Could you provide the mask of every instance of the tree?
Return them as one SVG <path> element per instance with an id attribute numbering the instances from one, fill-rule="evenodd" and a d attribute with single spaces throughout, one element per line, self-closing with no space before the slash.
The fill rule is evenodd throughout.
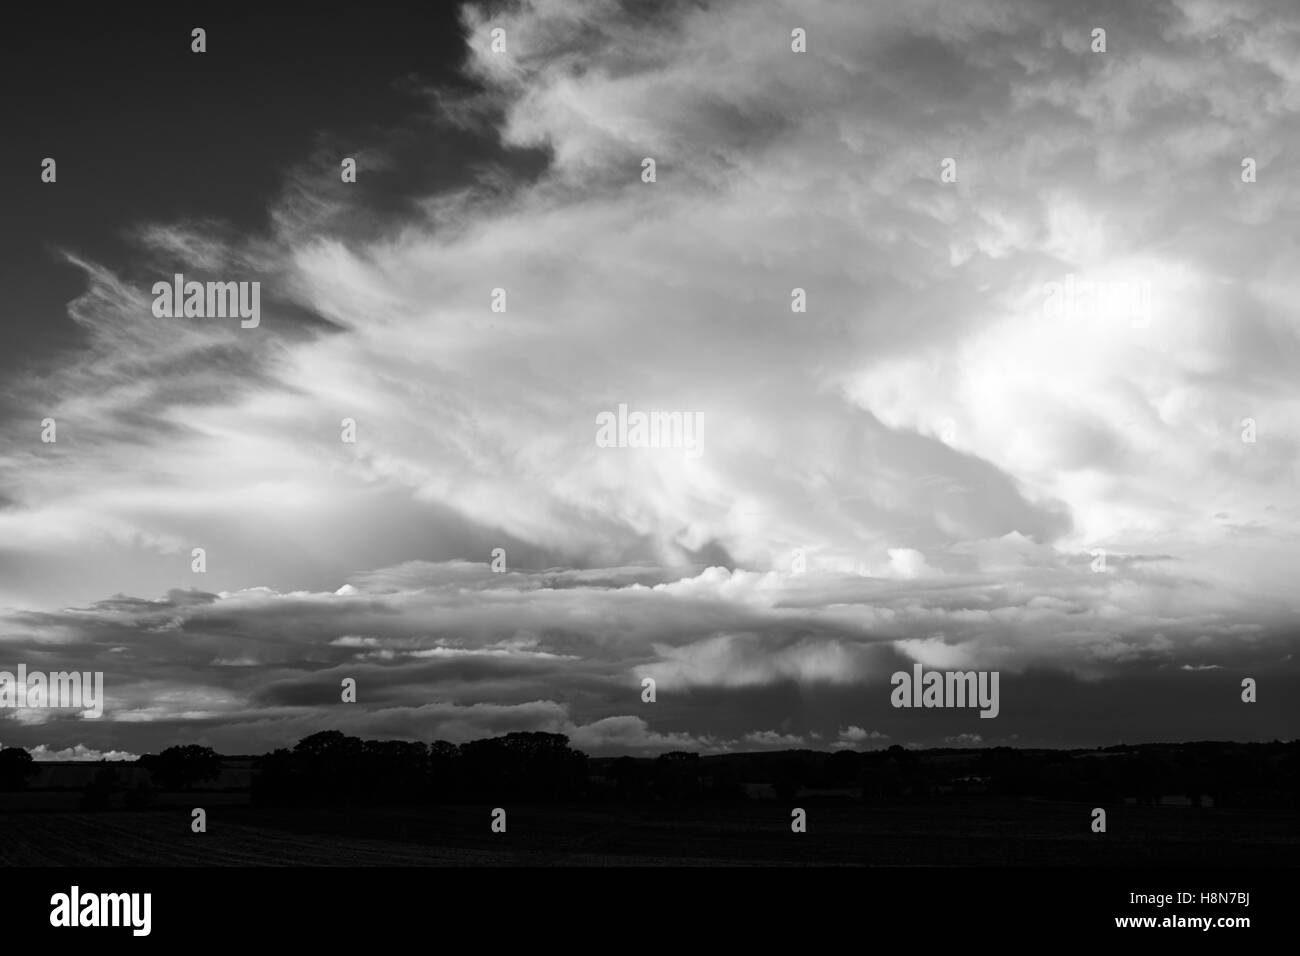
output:
<path id="1" fill-rule="evenodd" d="M 167 748 L 157 755 L 146 755 L 140 758 L 139 763 L 148 769 L 161 788 L 167 790 L 188 790 L 195 784 L 218 777 L 222 768 L 222 757 L 210 748 L 198 745 L 185 745 Z"/>
<path id="2" fill-rule="evenodd" d="M 366 740 L 363 745 L 359 775 L 359 788 L 366 799 L 373 802 L 390 803 L 404 803 L 423 796 L 427 782 L 428 762 L 428 748 L 424 743 L 394 740 Z"/>
<path id="3" fill-rule="evenodd" d="M 461 789 L 460 755 L 460 747 L 445 740 L 437 740 L 428 745 L 427 767 L 431 797 L 436 800 L 447 800 Z"/>
<path id="4" fill-rule="evenodd" d="M 581 791 L 586 777 L 586 756 L 569 748 L 567 735 L 538 732 L 514 732 L 501 737 L 470 741 L 460 746 L 459 764 L 470 792 L 477 795 L 504 794 L 515 799 L 544 801 L 575 796 Z"/>
<path id="5" fill-rule="evenodd" d="M 363 749 L 363 743 L 359 738 L 348 736 L 337 730 L 330 730 L 314 733 L 300 740 L 294 747 L 294 753 L 314 761 L 335 762 L 339 763 L 359 758 Z"/>
<path id="6" fill-rule="evenodd" d="M 255 761 L 255 773 L 252 780 L 251 795 L 254 803 L 260 805 L 294 805 L 302 801 L 304 788 L 301 784 L 300 776 L 296 771 L 294 754 L 286 748 L 278 748 L 262 756 Z"/>
<path id="7" fill-rule="evenodd" d="M 316 733 L 301 739 L 293 749 L 295 769 L 302 774 L 302 783 L 312 803 L 347 803 L 362 795 L 365 788 L 362 765 L 365 746 L 360 738 L 346 735 L 336 729 Z"/>

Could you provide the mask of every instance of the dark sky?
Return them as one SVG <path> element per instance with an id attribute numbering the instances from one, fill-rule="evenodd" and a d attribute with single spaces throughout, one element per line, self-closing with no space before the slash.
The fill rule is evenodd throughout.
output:
<path id="1" fill-rule="evenodd" d="M 465 54 L 464 32 L 453 4 L 427 3 L 374 7 L 329 0 L 301 8 L 248 2 L 30 5 L 10 14 L 0 37 L 0 81 L 4 146 L 0 161 L 0 266 L 5 295 L 0 375 L 80 341 L 80 331 L 67 315 L 67 303 L 85 290 L 85 274 L 63 261 L 57 250 L 67 249 L 116 268 L 129 261 L 125 231 L 142 222 L 217 218 L 242 235 L 266 232 L 268 208 L 283 187 L 285 172 L 320 150 L 349 156 L 410 121 L 425 87 L 466 87 L 459 70 Z M 460 137 L 455 158 L 447 150 L 424 150 L 422 169 L 402 168 L 399 183 L 372 174 L 357 182 L 378 203 L 398 201 L 415 189 L 444 188 L 464 178 L 466 160 L 491 150 L 491 142 Z M 49 155 L 58 162 L 58 182 L 52 186 L 40 182 L 40 161 Z M 191 52 L 191 29 L 207 29 L 207 53 Z"/>

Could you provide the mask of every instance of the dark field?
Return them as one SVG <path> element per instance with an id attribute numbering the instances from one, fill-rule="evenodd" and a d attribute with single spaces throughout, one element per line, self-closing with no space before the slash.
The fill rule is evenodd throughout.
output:
<path id="1" fill-rule="evenodd" d="M 885 865 L 1294 866 L 1300 863 L 1300 814 L 1285 810 L 1240 810 L 1134 806 L 1112 808 L 1105 835 L 1089 831 L 1090 807 L 1079 804 L 979 799 L 920 804 L 803 803 L 808 813 L 808 833 L 791 833 L 789 810 L 771 803 L 727 806 L 508 806 L 508 833 L 492 834 L 489 806 L 346 810 L 271 810 L 227 804 L 214 794 L 195 795 L 186 804 L 143 811 L 0 811 L 0 864 L 11 866 L 134 866 L 167 865 L 221 866 L 448 865 L 460 866 L 783 865 Z M 198 804 L 208 810 L 208 833 L 191 833 L 189 808 Z"/>

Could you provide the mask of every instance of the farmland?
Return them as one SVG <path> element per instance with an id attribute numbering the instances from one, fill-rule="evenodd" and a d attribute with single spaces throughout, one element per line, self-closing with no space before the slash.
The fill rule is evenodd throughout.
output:
<path id="1" fill-rule="evenodd" d="M 872 805 L 807 801 L 808 832 L 792 834 L 788 809 L 774 804 L 613 806 L 520 806 L 508 809 L 507 833 L 490 833 L 490 806 L 438 806 L 392 809 L 265 809 L 230 800 L 231 795 L 197 793 L 148 810 L 80 812 L 73 809 L 21 810 L 0 808 L 0 864 L 10 866 L 348 866 L 893 865 L 1295 865 L 1300 855 L 1300 815 L 1288 810 L 1207 810 L 1173 807 L 1117 807 L 1111 812 L 1107 834 L 1090 832 L 1088 808 L 1080 804 L 982 799 Z M 189 808 L 202 805 L 208 812 L 207 833 L 191 833 Z"/>

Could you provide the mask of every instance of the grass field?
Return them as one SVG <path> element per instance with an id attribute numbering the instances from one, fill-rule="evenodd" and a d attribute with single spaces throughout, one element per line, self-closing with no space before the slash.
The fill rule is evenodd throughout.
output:
<path id="1" fill-rule="evenodd" d="M 1107 834 L 1091 833 L 1089 807 L 1073 804 L 976 800 L 913 805 L 807 804 L 808 832 L 792 834 L 788 809 L 771 804 L 670 807 L 508 807 L 507 833 L 490 833 L 490 806 L 365 810 L 267 810 L 209 801 L 197 793 L 186 803 L 145 811 L 78 812 L 60 809 L 47 812 L 0 811 L 0 865 L 148 866 L 517 865 L 1070 865 L 1300 865 L 1300 814 L 1284 811 L 1235 811 L 1158 807 L 1117 807 L 1110 812 Z M 208 833 L 191 833 L 189 810 L 194 805 L 208 810 Z"/>

